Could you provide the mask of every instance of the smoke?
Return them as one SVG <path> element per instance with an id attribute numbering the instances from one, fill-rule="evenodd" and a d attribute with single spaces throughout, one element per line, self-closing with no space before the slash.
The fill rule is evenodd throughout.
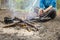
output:
<path id="1" fill-rule="evenodd" d="M 17 17 L 21 19 L 22 18 L 27 19 L 28 20 L 33 18 L 37 16 L 38 15 L 34 12 L 33 11 L 34 8 L 32 6 L 33 2 L 35 6 L 34 0 L 9 0 L 8 2 L 10 11 L 12 11 L 13 12 L 11 16 L 13 20 L 14 17 Z M 32 7 L 32 10 L 29 9 Z M 22 10 L 23 10 L 23 11 L 22 12 Z"/>

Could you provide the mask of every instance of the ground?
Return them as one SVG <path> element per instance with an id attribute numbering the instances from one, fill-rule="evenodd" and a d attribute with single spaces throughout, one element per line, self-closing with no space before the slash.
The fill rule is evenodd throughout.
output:
<path id="1" fill-rule="evenodd" d="M 32 31 L 28 32 L 27 30 L 22 28 L 21 30 L 21 28 L 17 26 L 6 28 L 2 28 L 2 26 L 0 28 L 0 40 L 60 40 L 60 13 L 59 15 L 60 12 L 58 10 L 56 18 L 53 20 L 47 21 L 49 22 L 40 22 L 41 27 L 40 27 L 39 31 L 34 31 L 36 32 Z M 8 10 L 0 10 L 0 20 L 3 21 L 5 16 L 6 16 L 10 17 L 11 13 L 10 15 L 11 12 Z M 2 25 L 2 23 L 0 21 L 0 25 Z"/>

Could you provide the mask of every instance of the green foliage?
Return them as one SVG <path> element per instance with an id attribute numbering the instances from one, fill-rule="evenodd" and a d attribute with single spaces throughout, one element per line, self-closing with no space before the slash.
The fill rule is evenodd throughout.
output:
<path id="1" fill-rule="evenodd" d="M 18 10 L 26 10 L 29 6 L 32 0 L 9 0 L 9 6 L 11 9 Z"/>
<path id="2" fill-rule="evenodd" d="M 60 9 L 60 0 L 57 0 L 57 8 Z"/>
<path id="3" fill-rule="evenodd" d="M 18 9 L 21 8 L 19 9 L 24 9 L 29 6 L 29 4 L 30 0 L 18 0 L 14 1 L 16 2 L 16 8 Z"/>

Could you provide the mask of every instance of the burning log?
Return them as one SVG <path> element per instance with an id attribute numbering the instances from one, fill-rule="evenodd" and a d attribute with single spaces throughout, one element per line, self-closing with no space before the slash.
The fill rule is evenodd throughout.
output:
<path id="1" fill-rule="evenodd" d="M 35 25 L 30 23 L 31 22 L 25 21 L 21 19 L 15 18 L 22 22 L 36 29 L 37 30 L 39 29 L 37 28 L 35 27 L 37 26 L 33 26 Z"/>
<path id="2" fill-rule="evenodd" d="M 4 28 L 11 27 L 18 24 L 20 22 L 18 21 L 10 24 L 6 24 L 0 25 L 0 26 Z"/>
<path id="3" fill-rule="evenodd" d="M 26 27 L 26 25 L 27 25 L 33 28 L 36 29 L 37 32 L 38 28 L 36 28 L 36 26 L 33 24 L 27 21 L 24 21 L 24 20 L 18 18 L 12 19 L 15 20 L 16 19 L 17 20 L 17 22 L 14 22 L 9 24 L 5 24 L 5 25 L 3 25 L 4 28 L 6 28 L 6 27 L 10 27 L 15 25 L 19 25 L 22 26 L 22 27 L 25 26 L 27 30 L 28 29 L 28 27 Z M 24 25 L 23 26 L 21 25 L 21 23 L 24 23 Z M 25 25 L 25 24 L 27 24 Z M 32 21 L 32 20 L 31 21 Z"/>

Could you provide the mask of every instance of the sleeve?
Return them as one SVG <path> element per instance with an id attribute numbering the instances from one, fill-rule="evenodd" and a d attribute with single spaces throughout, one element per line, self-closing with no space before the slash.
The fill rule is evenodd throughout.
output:
<path id="1" fill-rule="evenodd" d="M 51 2 L 51 6 L 54 8 L 56 8 L 56 0 L 54 0 Z"/>
<path id="2" fill-rule="evenodd" d="M 40 5 L 39 3 L 40 9 L 44 9 L 45 8 L 44 4 L 44 0 L 40 0 Z"/>

